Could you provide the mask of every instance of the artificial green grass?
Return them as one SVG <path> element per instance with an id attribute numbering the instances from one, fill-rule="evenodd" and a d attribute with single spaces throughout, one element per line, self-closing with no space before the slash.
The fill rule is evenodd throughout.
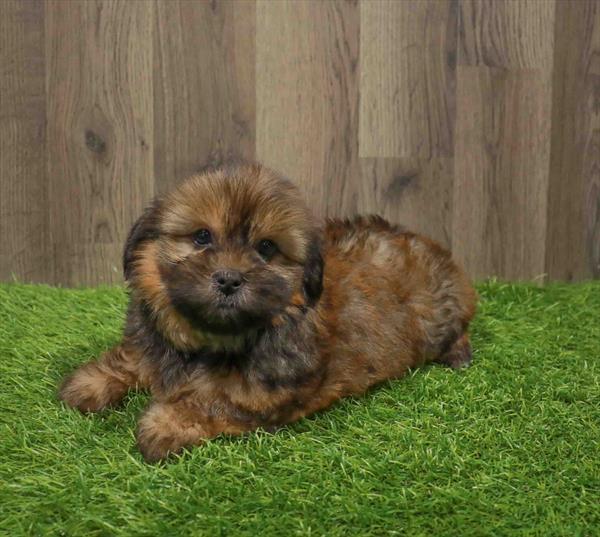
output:
<path id="1" fill-rule="evenodd" d="M 362 398 L 344 400 L 333 408 L 275 433 L 257 432 L 241 438 L 219 438 L 186 453 L 167 465 L 145 465 L 133 444 L 136 418 L 148 399 L 143 393 L 129 396 L 121 409 L 87 417 L 65 407 L 55 399 L 56 387 L 64 374 L 118 341 L 127 297 L 121 289 L 71 290 L 13 284 L 0 286 L 0 531 L 8 535 L 357 535 L 491 535 L 600 535 L 600 283 L 539 287 L 490 282 L 479 286 L 481 302 L 472 330 L 474 361 L 470 369 L 458 372 L 437 366 L 415 371 L 404 379 L 387 383 Z"/>

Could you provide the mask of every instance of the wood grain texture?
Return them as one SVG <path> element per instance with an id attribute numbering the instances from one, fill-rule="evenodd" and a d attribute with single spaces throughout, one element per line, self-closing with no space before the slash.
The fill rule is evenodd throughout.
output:
<path id="1" fill-rule="evenodd" d="M 549 167 L 551 87 L 549 73 L 534 71 L 515 72 L 496 68 L 460 66 L 458 70 L 457 116 L 452 245 L 456 257 L 466 265 L 474 277 L 481 278 L 491 274 L 498 274 L 507 279 L 533 279 L 543 277 L 544 267 L 546 220 L 546 197 Z"/>
<path id="2" fill-rule="evenodd" d="M 378 213 L 447 244 L 475 278 L 580 280 L 600 277 L 600 0 L 0 0 L 0 278 L 74 285 L 121 282 L 121 248 L 128 229 L 150 198 L 207 164 L 237 157 L 260 160 L 296 180 L 318 216 L 347 216 L 359 212 Z"/>
<path id="3" fill-rule="evenodd" d="M 402 225 L 409 229 L 429 236 L 447 247 L 451 245 L 453 178 L 454 167 L 452 158 L 412 159 L 371 159 L 365 158 L 360 160 L 363 168 L 358 210 L 362 213 L 380 214 L 391 221 Z"/>
<path id="4" fill-rule="evenodd" d="M 362 172 L 359 206 L 361 212 L 380 213 L 392 221 L 428 235 L 449 247 L 451 240 L 452 199 L 455 114 L 455 88 L 458 10 L 455 1 L 391 2 L 361 2 L 361 30 L 360 121 L 359 138 Z"/>
<path id="5" fill-rule="evenodd" d="M 33 1 L 8 0 L 0 3 L 0 280 L 11 280 L 13 276 L 30 281 L 52 281 L 53 273 L 48 238 L 48 212 L 45 167 L 45 94 L 44 33 L 44 4 Z"/>
<path id="6" fill-rule="evenodd" d="M 429 158 L 438 156 L 451 157 L 453 153 L 454 137 L 456 40 L 457 24 L 457 5 L 455 1 L 428 0 L 417 2 L 386 1 L 362 2 L 360 12 L 361 19 L 360 120 L 359 141 L 361 157 L 406 157 Z"/>
<path id="7" fill-rule="evenodd" d="M 305 192 L 316 213 L 322 216 L 355 213 L 360 173 L 358 158 L 358 77 L 359 11 L 357 2 L 334 1 L 329 2 L 311 1 L 302 2 L 286 1 L 275 2 L 261 1 L 257 3 L 257 40 L 256 51 L 257 91 L 257 155 L 259 159 L 294 178 Z"/>
<path id="8" fill-rule="evenodd" d="M 153 3 L 120 1 L 46 2 L 46 27 L 48 142 L 48 163 L 50 215 L 50 228 L 55 252 L 57 281 L 67 285 L 97 284 L 121 281 L 121 252 L 128 229 L 153 194 L 152 39 Z"/>
<path id="9" fill-rule="evenodd" d="M 552 69 L 553 28 L 555 7 L 554 0 L 460 0 L 460 20 L 459 65 L 498 67 L 522 69 L 538 69 L 546 71 Z"/>
<path id="10" fill-rule="evenodd" d="M 181 179 L 206 165 L 237 157 L 255 159 L 255 3 L 251 1 L 174 1 L 157 3 L 154 39 L 154 85 L 155 165 L 157 190 L 164 191 Z"/>
<path id="11" fill-rule="evenodd" d="M 555 47 L 554 59 L 551 162 L 549 182 L 547 232 L 546 270 L 550 279 L 575 280 L 600 277 L 600 3 L 592 0 L 576 2 L 559 1 L 556 6 Z"/>
<path id="12" fill-rule="evenodd" d="M 551 85 L 553 50 L 554 2 L 479 2 L 461 1 L 460 6 L 459 43 L 459 65 L 457 69 L 457 111 L 452 243 L 456 257 L 466 265 L 474 277 L 479 278 L 494 274 L 510 279 L 543 279 L 545 271 L 545 252 L 548 181 L 550 150 Z"/>

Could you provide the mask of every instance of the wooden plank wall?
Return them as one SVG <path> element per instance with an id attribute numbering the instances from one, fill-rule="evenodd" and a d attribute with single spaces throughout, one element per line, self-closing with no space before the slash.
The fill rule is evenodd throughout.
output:
<path id="1" fill-rule="evenodd" d="M 129 227 L 149 199 L 204 165 L 230 156 L 261 160 L 297 180 L 319 217 L 374 212 L 428 234 L 450 247 L 475 278 L 580 280 L 600 277 L 600 1 L 596 0 L 234 0 L 1 0 L 0 5 L 0 280 L 34 281 L 70 286 L 121 282 L 120 251 Z"/>

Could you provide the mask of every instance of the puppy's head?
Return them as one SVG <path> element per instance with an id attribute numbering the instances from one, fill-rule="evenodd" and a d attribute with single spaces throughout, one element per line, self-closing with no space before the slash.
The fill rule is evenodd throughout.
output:
<path id="1" fill-rule="evenodd" d="M 319 298 L 322 288 L 322 263 L 315 226 L 309 211 L 293 184 L 260 165 L 238 165 L 221 168 L 190 177 L 171 193 L 148 209 L 133 227 L 127 240 L 124 257 L 125 276 L 134 295 L 145 303 L 157 320 L 158 327 L 171 342 L 184 351 L 206 345 L 223 348 L 232 346 L 247 334 L 274 324 L 286 310 L 313 305 Z"/>

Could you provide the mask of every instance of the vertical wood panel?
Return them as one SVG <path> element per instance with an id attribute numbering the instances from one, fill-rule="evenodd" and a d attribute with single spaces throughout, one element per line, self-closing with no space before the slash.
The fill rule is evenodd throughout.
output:
<path id="1" fill-rule="evenodd" d="M 359 202 L 359 211 L 383 214 L 392 221 L 428 235 L 449 247 L 451 233 L 455 106 L 455 87 L 458 15 L 456 1 L 434 1 L 419 2 L 361 2 L 360 97 L 360 118 L 359 143 L 363 174 Z"/>
<path id="2" fill-rule="evenodd" d="M 550 105 L 550 90 L 549 77 L 537 71 L 513 73 L 502 68 L 459 67 L 457 134 L 452 245 L 456 257 L 463 262 L 473 276 L 479 278 L 494 274 L 510 279 L 528 279 L 540 277 L 544 274 L 544 261 L 547 183 L 549 165 Z"/>
<path id="3" fill-rule="evenodd" d="M 457 85 L 457 112 L 452 246 L 456 257 L 464 263 L 472 275 L 478 278 L 495 275 L 510 279 L 527 279 L 543 277 L 545 268 L 546 208 L 549 169 L 552 59 L 554 2 L 461 2 L 459 62 Z M 495 32 L 485 31 L 485 27 L 495 28 Z"/>
<path id="4" fill-rule="evenodd" d="M 236 157 L 255 159 L 255 3 L 251 1 L 177 1 L 157 3 L 154 50 L 155 171 L 158 191 L 163 191 L 205 165 Z"/>
<path id="5" fill-rule="evenodd" d="M 600 3 L 592 0 L 575 2 L 559 1 L 556 7 L 556 18 L 553 91 L 552 128 L 552 145 L 549 189 L 546 264 L 549 278 L 567 280 L 600 277 Z"/>
<path id="6" fill-rule="evenodd" d="M 376 212 L 451 246 L 474 277 L 581 279 L 600 276 L 600 4 L 595 0 L 328 0 L 197 0 L 0 0 L 0 278 L 74 285 L 121 281 L 121 248 L 129 227 L 156 190 L 161 192 L 204 165 L 232 157 L 257 158 L 299 182 L 317 215 L 350 215 L 356 212 Z"/>
<path id="7" fill-rule="evenodd" d="M 45 175 L 45 112 L 44 19 L 44 3 L 32 1 L 9 0 L 0 3 L 0 280 L 10 280 L 14 276 L 23 281 L 52 281 L 52 263 L 48 244 L 47 193 Z"/>
<path id="8" fill-rule="evenodd" d="M 550 70 L 552 66 L 552 36 L 554 21 L 554 0 L 549 0 L 460 0 L 460 20 L 459 63 L 462 65 L 500 67 L 511 69 L 517 68 Z"/>
<path id="9" fill-rule="evenodd" d="M 51 214 L 50 226 L 57 263 L 57 281 L 68 285 L 92 284 L 121 281 L 121 250 L 129 227 L 153 194 L 152 55 L 152 27 L 153 3 L 120 1 L 46 2 L 47 103 L 48 121 L 48 166 Z"/>
<path id="10" fill-rule="evenodd" d="M 360 137 L 360 157 L 412 157 L 453 156 L 453 147 L 457 13 L 455 1 L 428 0 L 418 2 L 386 1 L 362 1 L 360 12 L 361 16 Z"/>
<path id="11" fill-rule="evenodd" d="M 348 214 L 355 211 L 360 177 L 358 157 L 358 76 L 359 12 L 357 3 L 334 0 L 330 2 L 309 1 L 303 2 L 284 1 L 278 2 L 260 1 L 257 6 L 257 154 L 259 159 L 294 178 L 304 190 L 318 215 Z"/>
<path id="12" fill-rule="evenodd" d="M 359 212 L 380 214 L 391 221 L 401 224 L 409 229 L 426 235 L 449 247 L 451 243 L 451 206 L 453 187 L 453 158 L 433 158 L 426 161 L 422 159 L 403 159 L 361 158 L 363 177 L 361 184 Z"/>

